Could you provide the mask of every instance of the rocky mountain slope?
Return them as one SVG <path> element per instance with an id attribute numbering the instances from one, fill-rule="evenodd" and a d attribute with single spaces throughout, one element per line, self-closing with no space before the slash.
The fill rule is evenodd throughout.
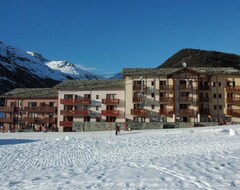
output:
<path id="1" fill-rule="evenodd" d="M 183 49 L 178 52 L 172 56 L 157 68 L 161 68 L 176 67 L 176 68 L 181 67 L 183 62 L 187 63 L 187 67 L 233 67 L 237 69 L 240 69 L 240 56 L 235 54 L 226 53 L 214 51 L 210 51 L 195 49 Z"/>
<path id="2" fill-rule="evenodd" d="M 21 88 L 28 87 L 34 88 L 35 87 L 41 88 L 42 87 L 52 87 L 62 81 L 68 79 L 101 79 L 102 77 L 89 72 L 83 70 L 77 67 L 73 64 L 66 61 L 50 61 L 45 58 L 38 53 L 32 52 L 26 52 L 12 46 L 7 45 L 0 41 L 0 94 L 19 87 Z"/>

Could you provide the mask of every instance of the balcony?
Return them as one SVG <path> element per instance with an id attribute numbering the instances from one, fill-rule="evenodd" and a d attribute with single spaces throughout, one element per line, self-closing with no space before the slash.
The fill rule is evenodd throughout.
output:
<path id="1" fill-rule="evenodd" d="M 160 115 L 167 116 L 173 116 L 174 112 L 174 110 L 172 109 L 160 109 L 159 112 Z"/>
<path id="2" fill-rule="evenodd" d="M 173 85 L 160 85 L 159 88 L 160 91 L 172 91 L 173 89 Z"/>
<path id="3" fill-rule="evenodd" d="M 192 97 L 182 97 L 184 96 L 180 97 L 180 102 L 183 103 L 190 103 L 194 100 L 193 99 Z"/>
<path id="4" fill-rule="evenodd" d="M 201 102 L 209 102 L 209 97 L 200 97 L 199 100 Z"/>
<path id="5" fill-rule="evenodd" d="M 103 116 L 109 116 L 114 117 L 119 116 L 119 110 L 102 110 L 101 113 Z"/>
<path id="6" fill-rule="evenodd" d="M 240 92 L 240 86 L 227 86 L 226 89 L 229 93 L 230 92 L 236 91 Z"/>
<path id="7" fill-rule="evenodd" d="M 133 103 L 142 103 L 146 100 L 145 99 L 144 97 L 133 97 Z"/>
<path id="8" fill-rule="evenodd" d="M 226 98 L 226 102 L 228 103 L 235 104 L 240 104 L 240 98 Z"/>
<path id="9" fill-rule="evenodd" d="M 230 115 L 234 117 L 240 117 L 240 109 L 227 109 L 227 115 Z"/>
<path id="10" fill-rule="evenodd" d="M 180 90 L 185 91 L 189 91 L 193 89 L 193 86 L 191 85 L 180 85 Z"/>
<path id="11" fill-rule="evenodd" d="M 17 109 L 15 109 L 16 107 L 0 106 L 0 112 L 13 112 Z"/>
<path id="12" fill-rule="evenodd" d="M 44 120 L 43 118 L 44 123 L 57 123 L 57 118 L 53 117 L 49 118 L 50 117 L 44 117 Z"/>
<path id="13" fill-rule="evenodd" d="M 171 97 L 160 97 L 159 99 L 160 103 L 173 103 L 173 98 Z"/>
<path id="14" fill-rule="evenodd" d="M 118 99 L 114 99 L 109 98 L 105 99 L 102 99 L 102 104 L 116 105 L 119 104 L 120 100 Z"/>
<path id="15" fill-rule="evenodd" d="M 34 117 L 24 117 L 23 120 L 23 122 L 32 123 L 44 123 L 44 120 L 42 118 Z"/>
<path id="16" fill-rule="evenodd" d="M 89 110 L 60 110 L 60 115 L 69 116 L 89 116 Z"/>
<path id="17" fill-rule="evenodd" d="M 142 116 L 146 116 L 147 114 L 147 110 L 146 109 L 142 109 L 139 108 L 135 109 L 131 109 L 131 114 L 133 115 Z"/>
<path id="18" fill-rule="evenodd" d="M 208 109 L 200 109 L 200 114 L 205 115 L 209 115 L 210 114 L 210 110 Z"/>
<path id="19" fill-rule="evenodd" d="M 142 91 L 140 90 L 147 88 L 146 87 L 146 85 L 142 85 L 142 86 L 139 84 L 134 84 L 133 87 L 133 91 Z M 141 89 L 141 88 L 142 88 L 143 89 Z"/>
<path id="20" fill-rule="evenodd" d="M 57 107 L 47 106 L 38 106 L 36 107 L 24 107 L 24 110 L 29 112 L 40 113 L 56 113 L 57 111 Z"/>
<path id="21" fill-rule="evenodd" d="M 79 99 L 60 99 L 60 104 L 68 105 L 72 105 L 81 104 L 87 105 L 91 104 L 91 99 L 87 98 L 83 98 Z"/>
<path id="22" fill-rule="evenodd" d="M 199 86 L 199 88 L 198 86 L 199 90 L 204 91 L 209 91 L 210 89 L 210 87 L 208 86 Z"/>
<path id="23" fill-rule="evenodd" d="M 73 121 L 60 121 L 60 126 L 68 127 L 72 127 Z"/>
<path id="24" fill-rule="evenodd" d="M 0 118 L 0 123 L 13 123 L 14 122 L 14 118 L 10 117 L 2 117 L 4 118 Z"/>
<path id="25" fill-rule="evenodd" d="M 194 114 L 194 110 L 192 109 L 180 109 L 179 115 L 180 114 L 182 116 L 193 116 Z"/>

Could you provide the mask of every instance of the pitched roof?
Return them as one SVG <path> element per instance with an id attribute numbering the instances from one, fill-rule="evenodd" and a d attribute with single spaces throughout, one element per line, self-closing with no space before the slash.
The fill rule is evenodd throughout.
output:
<path id="1" fill-rule="evenodd" d="M 58 96 L 58 91 L 56 89 L 50 88 L 17 88 L 1 95 L 1 97 L 6 98 L 57 98 Z"/>
<path id="2" fill-rule="evenodd" d="M 125 85 L 125 81 L 123 80 L 66 80 L 61 83 L 55 86 L 54 88 L 60 90 L 80 90 L 103 89 L 124 89 Z"/>

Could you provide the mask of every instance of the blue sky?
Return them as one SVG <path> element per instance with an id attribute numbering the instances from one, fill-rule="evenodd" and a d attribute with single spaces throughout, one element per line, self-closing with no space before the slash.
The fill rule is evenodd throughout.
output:
<path id="1" fill-rule="evenodd" d="M 237 54 L 240 54 L 240 13 L 239 9 L 240 5 L 240 0 L 0 0 L 0 41 L 27 51 L 32 50 L 40 53 L 45 57 L 51 60 L 66 60 L 78 64 L 92 72 L 99 74 L 114 73 L 121 72 L 122 68 L 143 68 L 148 67 L 153 68 L 158 66 L 175 53 L 183 48 L 193 48 L 219 51 Z"/>

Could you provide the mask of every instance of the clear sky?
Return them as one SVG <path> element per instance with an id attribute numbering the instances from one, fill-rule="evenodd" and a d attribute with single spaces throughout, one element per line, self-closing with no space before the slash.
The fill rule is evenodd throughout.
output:
<path id="1" fill-rule="evenodd" d="M 143 68 L 148 67 L 153 68 L 158 66 L 175 53 L 183 48 L 193 48 L 219 51 L 237 54 L 240 54 L 240 0 L 0 0 L 0 41 L 27 51 L 35 51 L 40 53 L 46 58 L 50 60 L 66 60 L 78 64 L 92 72 L 99 74 L 114 73 L 121 72 L 122 68 Z"/>

